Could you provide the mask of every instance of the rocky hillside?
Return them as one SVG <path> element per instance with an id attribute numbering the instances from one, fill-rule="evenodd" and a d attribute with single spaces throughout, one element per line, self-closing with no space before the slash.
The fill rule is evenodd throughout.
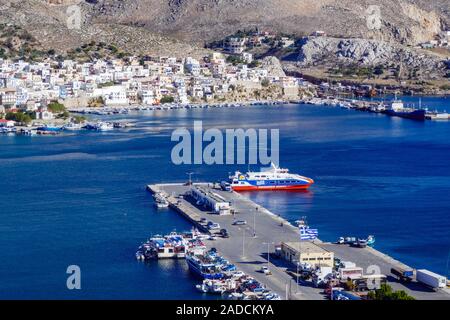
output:
<path id="1" fill-rule="evenodd" d="M 169 37 L 156 33 L 137 25 L 131 24 L 122 24 L 114 22 L 102 21 L 94 16 L 93 5 L 87 2 L 80 0 L 0 0 L 0 25 L 6 25 L 8 30 L 15 29 L 7 33 L 3 30 L 0 38 L 1 46 L 6 47 L 11 41 L 15 41 L 15 34 L 25 32 L 31 36 L 33 49 L 45 51 L 54 49 L 57 53 L 61 53 L 78 48 L 83 45 L 92 41 L 114 44 L 123 51 L 135 54 L 166 55 L 182 56 L 187 55 L 198 57 L 206 53 L 203 48 Z M 76 20 L 74 8 L 79 9 L 80 17 L 78 24 Z M 27 48 L 31 45 L 28 41 Z"/>
<path id="2" fill-rule="evenodd" d="M 415 50 L 401 45 L 379 41 L 360 39 L 341 39 L 325 37 L 320 37 L 316 38 L 305 38 L 298 52 L 297 60 L 299 66 L 313 66 L 319 64 L 322 66 L 327 65 L 342 65 L 357 64 L 363 66 L 400 66 L 406 70 L 419 70 L 424 78 L 441 77 L 446 74 L 447 67 L 442 58 L 431 53 L 419 50 Z"/>
<path id="3" fill-rule="evenodd" d="M 159 32 L 185 40 L 201 42 L 219 39 L 240 29 L 259 27 L 275 31 L 300 35 L 309 34 L 316 30 L 323 30 L 333 37 L 350 37 L 394 40 L 406 44 L 415 44 L 429 40 L 444 27 L 450 24 L 449 0 L 360 0 L 356 1 L 352 0 L 170 0 L 166 1 L 156 0 L 90 0 L 90 14 L 93 21 L 120 23 L 131 25 L 141 25 L 152 31 Z M 379 6 L 379 10 L 372 6 Z"/>
<path id="4" fill-rule="evenodd" d="M 45 43 L 53 43 L 58 47 L 73 46 L 76 42 L 101 41 L 114 41 L 122 39 L 124 44 L 136 49 L 149 50 L 159 50 L 167 42 L 169 49 L 184 51 L 196 50 L 172 39 L 184 40 L 202 47 L 205 41 L 217 40 L 238 30 L 257 27 L 277 32 L 299 35 L 305 35 L 317 30 L 324 30 L 329 36 L 338 37 L 374 39 L 389 41 L 393 40 L 405 44 L 415 44 L 429 40 L 438 32 L 450 25 L 450 14 L 448 0 L 320 0 L 122 0 L 0 0 L 0 23 L 12 23 L 23 27 L 35 35 L 41 35 L 38 39 Z M 81 13 L 81 30 L 67 29 L 67 21 L 73 13 L 66 10 L 72 5 L 77 5 Z M 374 6 L 379 6 L 379 11 Z"/>

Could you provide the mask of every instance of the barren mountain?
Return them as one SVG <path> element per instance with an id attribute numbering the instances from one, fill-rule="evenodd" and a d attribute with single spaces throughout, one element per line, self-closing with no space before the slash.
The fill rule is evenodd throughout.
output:
<path id="1" fill-rule="evenodd" d="M 450 25 L 449 0 L 358 0 L 203 0 L 15 0 L 0 0 L 0 23 L 8 25 L 19 26 L 37 40 L 35 44 L 45 50 L 52 49 L 63 51 L 76 48 L 91 41 L 100 41 L 118 46 L 125 51 L 136 53 L 183 56 L 188 55 L 198 56 L 204 53 L 203 44 L 208 41 L 220 39 L 239 30 L 253 28 L 265 29 L 276 32 L 303 35 L 319 30 L 325 31 L 330 37 L 381 40 L 388 43 L 407 44 L 417 44 L 431 39 L 438 33 Z"/>
<path id="2" fill-rule="evenodd" d="M 112 0 L 92 0 L 91 11 L 93 21 L 105 21 L 144 26 L 150 30 L 183 39 L 198 42 L 217 39 L 241 29 L 257 27 L 270 30 L 301 35 L 310 33 L 316 30 L 323 30 L 333 37 L 347 37 L 370 38 L 388 40 L 393 39 L 406 44 L 416 44 L 430 39 L 450 22 L 449 0 L 401 0 L 397 1 L 385 0 L 223 0 Z"/>
<path id="3" fill-rule="evenodd" d="M 132 24 L 122 24 L 114 22 L 104 22 L 94 17 L 93 7 L 87 2 L 78 0 L 0 0 L 0 24 L 8 25 L 25 30 L 34 38 L 32 47 L 43 50 L 55 49 L 58 53 L 77 48 L 83 44 L 94 41 L 117 45 L 122 50 L 137 54 L 172 55 L 180 56 L 185 55 L 200 56 L 206 53 L 204 49 L 189 43 L 181 41 L 175 38 L 162 35 Z M 12 35 L 4 32 L 1 38 L 8 38 Z"/>

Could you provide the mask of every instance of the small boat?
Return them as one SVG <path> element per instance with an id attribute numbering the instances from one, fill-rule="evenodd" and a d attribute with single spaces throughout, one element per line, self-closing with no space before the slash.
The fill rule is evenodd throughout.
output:
<path id="1" fill-rule="evenodd" d="M 34 129 L 20 129 L 18 133 L 22 135 L 29 136 L 33 136 L 37 134 L 37 131 Z"/>
<path id="2" fill-rule="evenodd" d="M 114 128 L 113 124 L 105 122 L 98 122 L 95 127 L 96 130 L 101 131 L 106 131 L 113 130 Z"/>
<path id="3" fill-rule="evenodd" d="M 43 131 L 54 132 L 58 132 L 62 130 L 62 127 L 57 126 L 49 124 L 37 128 L 38 131 Z"/>
<path id="4" fill-rule="evenodd" d="M 368 246 L 371 246 L 375 244 L 375 237 L 373 235 L 369 235 L 366 240 Z"/>
<path id="5" fill-rule="evenodd" d="M 158 208 L 167 208 L 169 205 L 169 203 L 166 198 L 166 195 L 162 193 L 155 193 L 154 196 L 155 204 L 157 207 Z"/>
<path id="6" fill-rule="evenodd" d="M 63 130 L 67 130 L 71 131 L 80 130 L 82 129 L 82 125 L 78 123 L 71 122 L 67 124 L 68 125 L 63 126 Z"/>
<path id="7" fill-rule="evenodd" d="M 167 200 L 163 199 L 159 200 L 158 199 L 155 203 L 157 208 L 165 208 L 169 207 L 169 202 Z"/>

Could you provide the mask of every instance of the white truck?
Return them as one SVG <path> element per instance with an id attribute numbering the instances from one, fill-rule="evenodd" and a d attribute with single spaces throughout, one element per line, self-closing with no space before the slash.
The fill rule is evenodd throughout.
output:
<path id="1" fill-rule="evenodd" d="M 346 268 L 340 268 L 339 271 L 339 277 L 341 280 L 345 280 L 349 279 L 353 280 L 362 278 L 363 274 L 363 269 L 359 267 L 350 267 Z"/>
<path id="2" fill-rule="evenodd" d="M 331 267 L 321 267 L 313 273 L 313 278 L 312 276 L 314 286 L 317 287 L 322 286 L 320 285 L 325 284 L 328 278 L 332 277 L 333 273 L 333 268 Z"/>
<path id="3" fill-rule="evenodd" d="M 416 271 L 416 279 L 417 281 L 426 285 L 434 289 L 445 288 L 447 285 L 447 281 L 446 277 L 439 275 L 428 270 L 422 269 L 420 269 Z"/>

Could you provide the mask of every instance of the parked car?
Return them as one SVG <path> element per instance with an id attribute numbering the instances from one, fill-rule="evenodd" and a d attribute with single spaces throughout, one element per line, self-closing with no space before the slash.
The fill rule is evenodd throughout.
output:
<path id="1" fill-rule="evenodd" d="M 233 222 L 232 225 L 245 225 L 248 223 L 244 220 L 237 220 Z"/>
<path id="2" fill-rule="evenodd" d="M 267 266 L 262 266 L 260 270 L 260 272 L 266 275 L 270 275 L 272 274 L 270 270 Z"/>
<path id="3" fill-rule="evenodd" d="M 232 273 L 232 277 L 237 278 L 238 278 L 242 277 L 246 275 L 244 272 L 240 271 L 235 271 Z"/>
<path id="4" fill-rule="evenodd" d="M 207 223 L 207 219 L 203 217 L 203 218 L 200 219 L 200 223 L 203 224 Z"/>
<path id="5" fill-rule="evenodd" d="M 228 238 L 229 237 L 228 233 L 226 229 L 221 229 L 220 231 L 220 235 L 224 238 Z"/>
<path id="6" fill-rule="evenodd" d="M 210 222 L 212 221 L 208 222 L 207 227 L 210 230 L 219 230 L 221 228 L 219 224 L 218 223 Z"/>

